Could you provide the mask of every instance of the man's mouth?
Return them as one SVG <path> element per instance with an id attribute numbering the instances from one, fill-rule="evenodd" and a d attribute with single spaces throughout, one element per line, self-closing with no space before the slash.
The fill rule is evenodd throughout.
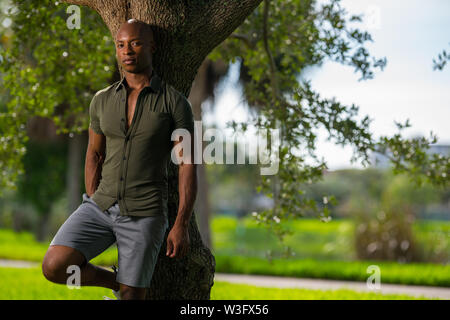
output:
<path id="1" fill-rule="evenodd" d="M 128 58 L 130 59 L 127 59 L 123 60 L 123 63 L 128 65 L 131 64 L 135 64 L 136 60 L 137 59 Z"/>

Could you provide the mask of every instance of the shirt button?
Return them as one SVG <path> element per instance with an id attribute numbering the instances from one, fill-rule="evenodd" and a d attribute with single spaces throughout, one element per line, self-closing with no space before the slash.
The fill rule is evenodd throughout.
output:
<path id="1" fill-rule="evenodd" d="M 123 181 L 123 177 L 122 178 L 121 176 L 120 181 Z"/>
<path id="2" fill-rule="evenodd" d="M 124 155 L 123 160 L 126 160 L 126 157 Z"/>
<path id="3" fill-rule="evenodd" d="M 119 198 L 120 201 L 122 199 L 120 195 L 119 195 L 118 199 Z"/>

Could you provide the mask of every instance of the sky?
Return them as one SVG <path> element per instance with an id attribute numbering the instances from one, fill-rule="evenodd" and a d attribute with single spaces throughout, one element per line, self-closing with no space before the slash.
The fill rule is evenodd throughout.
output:
<path id="1" fill-rule="evenodd" d="M 361 27 L 370 33 L 374 41 L 366 46 L 371 54 L 378 58 L 387 57 L 387 65 L 383 71 L 376 70 L 373 80 L 358 81 L 360 75 L 354 73 L 353 68 L 329 61 L 318 67 L 307 70 L 304 77 L 311 80 L 312 87 L 323 97 L 329 98 L 336 97 L 338 101 L 347 105 L 356 104 L 359 108 L 360 120 L 367 114 L 372 120 L 370 130 L 376 138 L 382 135 L 393 135 L 398 131 L 393 121 L 404 123 L 408 118 L 412 127 L 404 130 L 403 135 L 408 138 L 419 135 L 429 137 L 431 130 L 438 138 L 437 144 L 450 144 L 450 64 L 442 71 L 433 70 L 433 60 L 443 49 L 450 51 L 450 0 L 417 1 L 393 0 L 343 0 L 342 5 L 351 14 L 364 13 L 367 17 L 365 25 Z M 233 65 L 227 79 L 218 90 L 219 93 L 213 113 L 206 104 L 204 120 L 206 125 L 214 123 L 223 128 L 228 120 L 244 121 L 249 118 L 241 102 L 242 91 L 235 85 L 237 77 L 237 65 Z M 337 146 L 325 140 L 327 136 L 325 131 L 319 131 L 316 155 L 325 159 L 330 170 L 349 168 L 363 168 L 360 162 L 351 164 L 352 147 Z"/>

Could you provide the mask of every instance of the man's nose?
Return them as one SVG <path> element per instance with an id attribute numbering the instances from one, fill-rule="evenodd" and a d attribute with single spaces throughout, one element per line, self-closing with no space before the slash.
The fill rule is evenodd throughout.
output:
<path id="1" fill-rule="evenodd" d="M 135 52 L 133 50 L 131 44 L 128 44 L 126 45 L 125 46 L 124 54 L 128 54 L 127 55 Z"/>

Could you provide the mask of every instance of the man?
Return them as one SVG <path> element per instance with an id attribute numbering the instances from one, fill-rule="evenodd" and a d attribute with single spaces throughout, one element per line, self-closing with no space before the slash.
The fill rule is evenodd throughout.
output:
<path id="1" fill-rule="evenodd" d="M 43 261 L 42 268 L 44 276 L 52 282 L 64 284 L 70 275 L 67 270 L 70 265 L 79 265 L 81 272 L 81 286 L 99 286 L 112 289 L 114 294 L 121 299 L 145 299 L 145 289 L 149 287 L 158 255 L 168 224 L 168 194 L 167 169 L 171 148 L 179 142 L 172 143 L 171 136 L 174 129 L 186 129 L 193 135 L 194 126 L 191 106 L 186 98 L 158 76 L 152 66 L 152 58 L 156 48 L 151 26 L 143 22 L 131 19 L 120 26 L 115 39 L 117 58 L 124 73 L 123 79 L 96 93 L 90 105 L 89 142 L 86 155 L 85 176 L 86 191 L 82 203 L 60 228 L 52 241 Z M 167 237 L 167 256 L 174 258 L 185 256 L 189 246 L 188 226 L 197 191 L 196 172 L 195 165 L 192 158 L 179 164 L 179 206 L 175 222 Z M 118 271 L 113 272 L 90 264 L 90 260 L 111 246 L 116 241 L 118 248 Z"/>

